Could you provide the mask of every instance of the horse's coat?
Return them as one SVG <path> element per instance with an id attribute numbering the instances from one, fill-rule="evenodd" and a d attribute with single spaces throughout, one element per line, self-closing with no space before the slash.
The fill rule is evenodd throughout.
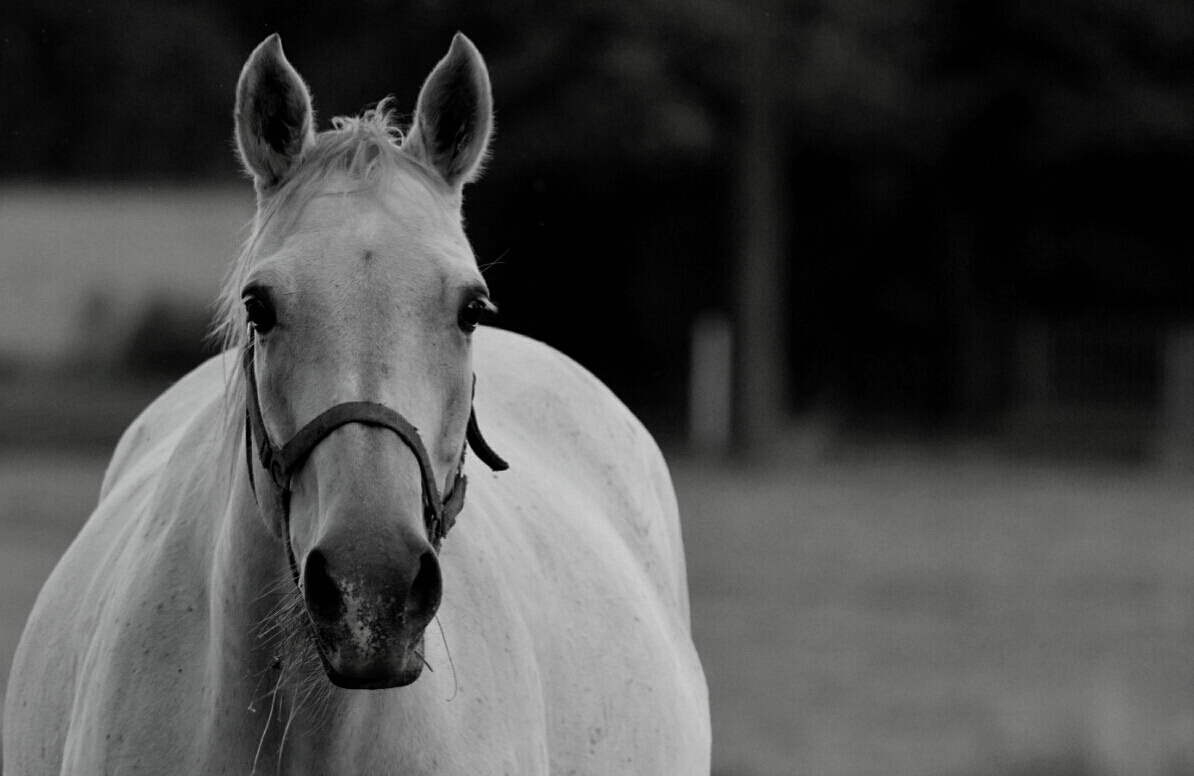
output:
<path id="1" fill-rule="evenodd" d="M 422 432 L 441 478 L 451 478 L 468 408 L 464 385 L 478 376 L 474 406 L 490 442 L 511 468 L 496 475 L 470 456 L 467 500 L 437 559 L 420 555 L 417 465 L 387 430 L 358 426 L 337 429 L 313 453 L 295 479 L 292 525 L 281 525 L 255 501 L 244 456 L 244 392 L 235 348 L 202 365 L 149 406 L 124 434 L 110 462 L 95 512 L 44 585 L 15 657 L 4 714 L 4 773 L 25 774 L 701 774 L 709 771 L 708 692 L 691 637 L 683 548 L 675 498 L 665 463 L 649 434 L 612 393 L 572 361 L 536 341 L 481 327 L 470 339 L 454 328 L 460 282 L 473 294 L 484 287 L 459 227 L 459 188 L 474 174 L 489 134 L 488 82 L 461 132 L 445 125 L 439 113 L 454 97 L 443 90 L 480 87 L 476 51 L 462 37 L 425 85 L 415 125 L 402 150 L 439 173 L 439 183 L 402 167 L 372 186 L 351 185 L 354 176 L 336 171 L 313 181 L 320 189 L 272 229 L 261 215 L 241 280 L 269 282 L 278 299 L 278 333 L 260 333 L 267 354 L 258 353 L 267 422 L 277 440 L 328 404 L 367 396 L 402 410 Z M 438 564 L 443 600 L 415 602 L 438 620 L 421 633 L 426 670 L 407 686 L 351 691 L 330 684 L 315 656 L 309 619 L 312 578 L 297 590 L 280 540 L 286 530 L 304 563 L 320 548 L 330 567 L 366 556 L 402 565 L 407 557 L 387 544 L 393 536 L 413 549 L 416 558 Z M 295 135 L 240 143 L 264 212 L 315 153 L 302 80 L 291 80 L 280 47 L 267 40 L 265 77 L 248 64 L 238 99 L 238 129 L 254 132 L 252 108 L 240 109 L 255 77 L 304 94 L 281 101 Z M 315 578 L 348 603 L 371 576 Z M 346 669 L 374 676 L 384 656 Z M 456 154 L 436 137 L 463 138 L 468 147 Z M 371 623 L 336 610 L 345 623 L 359 629 Z M 399 681 L 409 679 L 409 660 L 397 657 Z"/>

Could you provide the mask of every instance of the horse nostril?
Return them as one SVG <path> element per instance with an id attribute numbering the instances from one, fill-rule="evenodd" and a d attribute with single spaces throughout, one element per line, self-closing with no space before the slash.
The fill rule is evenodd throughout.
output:
<path id="1" fill-rule="evenodd" d="M 340 591 L 328 574 L 326 557 L 317 549 L 312 549 L 308 555 L 304 570 L 304 591 L 307 604 L 312 614 L 325 621 L 337 619 L 343 614 L 344 608 Z"/>
<path id="2" fill-rule="evenodd" d="M 426 551 L 419 557 L 419 569 L 411 584 L 405 603 L 404 614 L 408 623 L 421 621 L 428 622 L 438 609 L 442 594 L 442 580 L 437 558 L 433 551 Z"/>

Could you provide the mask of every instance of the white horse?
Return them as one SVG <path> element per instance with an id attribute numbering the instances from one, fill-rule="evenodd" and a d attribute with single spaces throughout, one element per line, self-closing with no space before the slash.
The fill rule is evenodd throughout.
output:
<path id="1" fill-rule="evenodd" d="M 16 654 L 4 711 L 5 774 L 708 774 L 710 731 L 705 680 L 690 635 L 685 565 L 675 498 L 664 460 L 640 422 L 588 372 L 543 344 L 476 324 L 491 302 L 461 224 L 461 188 L 477 174 L 491 132 L 491 95 L 485 64 L 472 43 L 459 34 L 422 88 L 412 125 L 404 135 L 393 126 L 387 104 L 316 134 L 308 91 L 272 36 L 252 53 L 237 84 L 236 129 L 240 154 L 259 195 L 254 231 L 230 277 L 224 320 L 229 350 L 190 373 L 149 407 L 123 435 L 107 472 L 97 508 L 40 593 Z"/>

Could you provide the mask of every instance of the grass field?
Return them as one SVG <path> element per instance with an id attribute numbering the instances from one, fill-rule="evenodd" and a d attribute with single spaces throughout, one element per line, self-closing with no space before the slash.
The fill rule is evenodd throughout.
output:
<path id="1" fill-rule="evenodd" d="M 1194 772 L 1194 572 L 1192 568 L 1194 485 L 1141 471 L 1025 465 L 945 454 L 917 455 L 903 452 L 749 474 L 677 460 L 674 472 L 685 520 L 695 637 L 706 664 L 713 701 L 716 763 L 723 774 L 1170 774 Z"/>
<path id="2" fill-rule="evenodd" d="M 685 522 L 695 638 L 706 668 L 713 708 L 717 776 L 918 774 L 1035 776 L 1194 773 L 1194 522 L 1194 483 L 1132 469 L 1019 464 L 970 456 L 905 451 L 851 455 L 819 464 L 746 471 L 681 456 L 671 461 Z M 101 455 L 6 454 L 0 457 L 0 529 L 4 536 L 0 586 L 0 659 L 7 666 L 36 590 L 92 506 L 105 463 Z"/>

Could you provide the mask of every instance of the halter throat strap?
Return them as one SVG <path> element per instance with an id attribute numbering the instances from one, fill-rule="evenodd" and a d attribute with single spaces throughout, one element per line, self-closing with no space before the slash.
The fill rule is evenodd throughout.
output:
<path id="1" fill-rule="evenodd" d="M 463 506 L 467 480 L 462 470 L 467 446 L 472 446 L 480 459 L 496 471 L 507 470 L 508 464 L 494 452 L 481 435 L 474 409 L 470 410 L 465 442 L 458 460 L 456 475 L 448 493 L 441 499 L 429 457 L 417 429 L 398 412 L 380 403 L 365 401 L 354 401 L 337 404 L 322 412 L 304 426 L 287 442 L 279 448 L 270 441 L 262 416 L 255 373 L 254 339 L 251 333 L 242 360 L 246 383 L 246 454 L 250 485 L 257 497 L 252 457 L 255 439 L 259 462 L 270 476 L 274 506 L 280 511 L 288 547 L 290 479 L 316 446 L 334 430 L 351 422 L 391 429 L 414 455 L 420 468 L 424 514 L 429 539 L 437 551 Z M 288 552 L 293 572 L 297 573 L 292 551 Z"/>

